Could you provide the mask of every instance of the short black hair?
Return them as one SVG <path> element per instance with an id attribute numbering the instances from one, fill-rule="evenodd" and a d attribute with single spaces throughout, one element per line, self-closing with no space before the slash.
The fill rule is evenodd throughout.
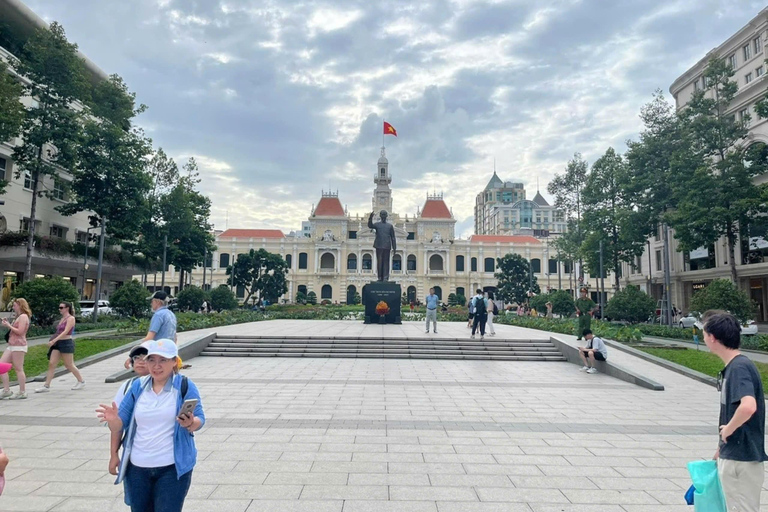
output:
<path id="1" fill-rule="evenodd" d="M 582 333 L 582 336 L 586 336 L 594 333 L 589 329 L 584 329 Z"/>
<path id="2" fill-rule="evenodd" d="M 710 316 L 705 313 L 706 321 L 703 327 L 704 331 L 708 333 L 724 346 L 730 349 L 739 349 L 741 340 L 741 328 L 737 319 L 732 315 L 728 313 L 717 313 Z"/>
<path id="3" fill-rule="evenodd" d="M 481 294 L 484 292 L 480 289 L 477 289 L 476 292 L 477 294 Z"/>

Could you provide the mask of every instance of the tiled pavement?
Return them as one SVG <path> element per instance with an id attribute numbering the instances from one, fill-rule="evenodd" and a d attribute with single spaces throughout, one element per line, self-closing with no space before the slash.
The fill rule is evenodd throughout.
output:
<path id="1" fill-rule="evenodd" d="M 654 392 L 601 375 L 586 375 L 569 363 L 349 359 L 195 358 L 186 374 L 200 386 L 209 424 L 196 436 L 199 457 L 185 511 L 440 512 L 664 512 L 689 511 L 682 497 L 689 484 L 685 462 L 711 456 L 716 446 L 717 393 L 713 388 L 614 350 L 609 358 L 666 385 L 666 391 Z M 123 510 L 121 489 L 107 473 L 108 431 L 97 423 L 93 411 L 98 403 L 110 399 L 118 385 L 103 383 L 104 377 L 120 368 L 122 356 L 85 368 L 86 390 L 71 392 L 72 376 L 55 380 L 52 393 L 32 395 L 28 401 L 0 402 L 0 441 L 12 458 L 5 495 L 0 498 L 0 511 L 98 511 Z M 218 329 L 226 333 L 424 336 L 421 323 L 406 323 L 401 326 L 364 326 L 356 322 L 273 321 Z M 527 339 L 548 337 L 542 332 L 497 325 L 498 336 Z M 440 336 L 468 336 L 463 324 L 440 324 Z M 200 333 L 183 333 L 182 342 Z"/>

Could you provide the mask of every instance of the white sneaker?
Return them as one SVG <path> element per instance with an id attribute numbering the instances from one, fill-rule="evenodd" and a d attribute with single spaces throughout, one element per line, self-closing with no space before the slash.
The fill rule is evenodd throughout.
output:
<path id="1" fill-rule="evenodd" d="M 480 340 L 483 340 L 484 339 L 484 335 L 481 335 Z"/>
<path id="2" fill-rule="evenodd" d="M 598 370 L 596 368 L 592 367 L 587 370 L 587 373 L 592 374 L 598 373 Z"/>
<path id="3" fill-rule="evenodd" d="M 70 389 L 75 390 L 79 390 L 84 388 L 86 383 L 84 382 L 86 381 L 81 381 L 83 382 L 78 382 Z"/>
<path id="4" fill-rule="evenodd" d="M 9 390 L 2 390 L 4 391 L 0 392 L 0 400 L 9 398 L 10 397 L 13 395 L 13 392 Z"/>
<path id="5" fill-rule="evenodd" d="M 9 398 L 9 400 L 15 400 L 26 399 L 27 397 L 27 393 L 25 392 L 18 392 Z"/>
<path id="6" fill-rule="evenodd" d="M 50 392 L 50 388 L 49 387 L 44 385 L 45 386 L 36 389 L 35 392 L 36 393 L 45 393 Z"/>
<path id="7" fill-rule="evenodd" d="M 475 335 L 471 335 L 470 337 L 471 339 L 475 339 Z"/>
<path id="8" fill-rule="evenodd" d="M 585 372 L 586 372 L 591 368 L 587 366 L 583 366 L 580 370 L 580 371 Z"/>

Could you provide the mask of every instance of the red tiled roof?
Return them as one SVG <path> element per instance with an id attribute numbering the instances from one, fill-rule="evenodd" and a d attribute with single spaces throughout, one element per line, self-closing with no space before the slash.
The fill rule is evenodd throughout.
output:
<path id="1" fill-rule="evenodd" d="M 452 218 L 450 211 L 443 200 L 439 199 L 429 199 L 425 203 L 421 213 L 421 217 L 426 218 L 445 218 L 449 219 Z"/>
<path id="2" fill-rule="evenodd" d="M 340 200 L 336 197 L 323 197 L 320 201 L 315 209 L 314 214 L 316 216 L 346 216 Z"/>
<path id="3" fill-rule="evenodd" d="M 281 230 L 271 229 L 228 229 L 219 235 L 219 237 L 244 238 L 285 238 L 284 234 Z"/>
<path id="4" fill-rule="evenodd" d="M 498 242 L 502 243 L 523 244 L 527 243 L 534 244 L 541 244 L 541 242 L 536 238 L 532 236 L 522 235 L 513 236 L 507 235 L 471 235 L 469 240 L 475 242 L 494 243 Z"/>

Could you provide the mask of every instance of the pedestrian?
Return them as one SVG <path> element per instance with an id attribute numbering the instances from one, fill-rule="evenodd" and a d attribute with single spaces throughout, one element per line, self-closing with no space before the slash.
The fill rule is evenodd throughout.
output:
<path id="1" fill-rule="evenodd" d="M 149 371 L 145 359 L 148 352 L 147 347 L 142 344 L 136 346 L 130 351 L 129 356 L 132 362 L 132 366 L 135 376 L 125 381 L 118 389 L 114 398 L 114 403 L 119 407 L 134 381 L 141 377 L 148 375 Z M 119 449 L 121 445 L 122 436 L 122 432 L 111 432 L 110 443 L 110 458 L 108 468 L 109 473 L 113 475 L 117 475 L 120 461 L 119 454 Z M 130 506 L 129 491 L 125 480 L 123 480 L 124 488 L 124 500 L 126 505 Z"/>
<path id="2" fill-rule="evenodd" d="M 577 340 L 581 340 L 585 330 L 589 330 L 591 326 L 591 316 L 596 306 L 595 302 L 591 299 L 587 297 L 587 287 L 582 287 L 580 291 L 580 298 L 576 300 L 575 304 L 576 308 L 576 314 L 578 318 L 577 335 Z"/>
<path id="3" fill-rule="evenodd" d="M 9 329 L 8 347 L 0 358 L 1 363 L 13 363 L 19 385 L 19 391 L 13 395 L 10 389 L 10 379 L 7 372 L 2 373 L 3 390 L 0 394 L 0 399 L 7 399 L 14 400 L 27 398 L 26 389 L 26 376 L 24 370 L 24 362 L 28 347 L 26 337 L 30 324 L 32 313 L 27 301 L 23 298 L 18 298 L 13 301 L 12 306 L 15 317 L 13 323 L 9 323 L 7 319 L 2 319 L 2 325 Z"/>
<path id="4" fill-rule="evenodd" d="M 740 352 L 741 330 L 739 322 L 732 314 L 718 313 L 710 315 L 704 314 L 703 336 L 706 346 L 723 361 L 725 367 L 718 375 L 717 388 L 720 393 L 719 445 L 714 457 L 717 461 L 719 476 L 725 497 L 727 510 L 743 512 L 759 512 L 761 494 L 764 478 L 764 463 L 768 458 L 765 452 L 765 405 L 764 392 L 760 374 L 752 361 Z"/>
<path id="5" fill-rule="evenodd" d="M 144 342 L 159 339 L 169 339 L 177 343 L 177 319 L 173 312 L 168 309 L 167 305 L 168 295 L 162 291 L 156 291 L 150 298 L 153 313 L 147 335 L 140 341 Z M 127 369 L 131 367 L 131 361 L 129 357 L 123 365 Z"/>
<path id="6" fill-rule="evenodd" d="M 518 306 L 516 312 L 517 316 L 524 316 L 525 314 L 525 308 L 523 304 L 518 304 Z"/>
<path id="7" fill-rule="evenodd" d="M 487 317 L 486 328 L 489 332 L 489 336 L 496 336 L 493 320 L 498 313 L 498 309 L 494 301 L 494 297 L 492 292 L 485 292 L 484 295 L 485 302 L 488 307 L 487 310 Z"/>
<path id="8" fill-rule="evenodd" d="M 202 304 L 200 309 L 200 313 L 205 314 L 209 313 L 208 312 L 208 305 L 207 301 L 204 300 Z"/>
<path id="9" fill-rule="evenodd" d="M 63 360 L 65 366 L 73 375 L 76 379 L 76 384 L 70 389 L 77 390 L 84 388 L 86 384 L 74 362 L 75 343 L 72 337 L 74 333 L 75 325 L 74 308 L 72 304 L 67 302 L 63 302 L 59 304 L 59 310 L 62 314 L 62 318 L 58 324 L 56 332 L 51 337 L 48 343 L 49 348 L 48 353 L 49 363 L 45 382 L 43 386 L 35 390 L 36 393 L 50 392 L 50 385 L 57 367 L 60 360 Z"/>
<path id="10" fill-rule="evenodd" d="M 546 318 L 550 318 L 549 319 L 553 318 L 553 304 L 550 300 L 545 304 L 547 313 L 546 314 Z"/>
<path id="11" fill-rule="evenodd" d="M 476 289 L 476 294 L 473 298 L 474 319 L 471 334 L 471 339 L 475 339 L 475 334 L 479 326 L 481 338 L 483 341 L 485 333 L 485 325 L 487 321 L 487 302 L 483 295 L 483 291 L 480 289 Z"/>
<path id="12" fill-rule="evenodd" d="M 426 304 L 426 333 L 429 333 L 430 320 L 433 324 L 433 329 L 434 333 L 437 333 L 437 310 L 439 298 L 434 292 L 434 288 L 430 288 L 425 300 Z"/>
<path id="13" fill-rule="evenodd" d="M 179 357 L 176 344 L 171 339 L 157 339 L 146 344 L 148 352 L 146 359 L 150 374 L 134 381 L 125 396 L 119 408 L 114 402 L 110 405 L 102 404 L 96 411 L 101 421 L 106 422 L 112 432 L 120 432 L 125 428 L 123 447 L 123 458 L 120 462 L 116 484 L 125 481 L 132 512 L 181 512 L 190 486 L 197 455 L 193 433 L 199 430 L 205 423 L 204 409 L 198 389 L 192 381 L 178 374 Z M 185 402 L 194 401 L 194 411 L 182 414 L 182 408 Z"/>
<path id="14" fill-rule="evenodd" d="M 591 330 L 587 329 L 583 332 L 584 337 L 587 342 L 587 347 L 579 347 L 579 355 L 585 365 L 580 370 L 592 374 L 598 371 L 595 367 L 595 361 L 606 361 L 608 354 L 606 345 L 602 339 L 594 336 Z"/>
<path id="15" fill-rule="evenodd" d="M 473 321 L 474 317 L 474 311 L 473 300 L 470 298 L 467 305 L 468 309 L 468 319 L 467 328 L 471 328 L 472 326 Z"/>
<path id="16" fill-rule="evenodd" d="M 413 313 L 414 313 L 415 305 L 414 300 L 410 301 L 410 312 Z"/>

